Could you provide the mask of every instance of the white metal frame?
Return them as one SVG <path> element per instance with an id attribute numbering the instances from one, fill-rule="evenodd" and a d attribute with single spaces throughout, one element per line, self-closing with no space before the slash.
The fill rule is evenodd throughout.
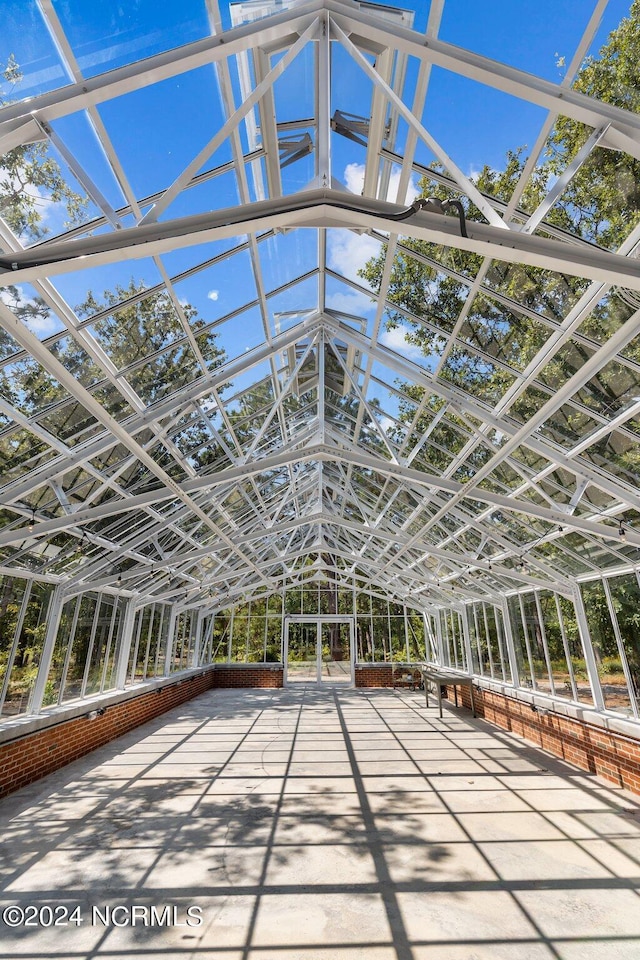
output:
<path id="1" fill-rule="evenodd" d="M 9 440 L 27 434 L 46 450 L 20 475 L 0 482 L 7 521 L 0 531 L 1 573 L 55 584 L 55 595 L 31 709 L 42 703 L 61 606 L 89 589 L 127 599 L 116 685 L 123 686 L 135 611 L 148 603 L 172 603 L 171 625 L 184 609 L 198 622 L 222 606 L 305 582 L 312 562 L 353 583 L 365 581 L 434 618 L 442 635 L 441 610 L 462 610 L 466 646 L 470 643 L 463 603 L 481 602 L 502 610 L 510 669 L 517 686 L 517 664 L 504 595 L 547 588 L 574 601 L 588 662 L 589 636 L 577 582 L 639 569 L 640 531 L 630 528 L 622 546 L 617 523 L 640 509 L 640 495 L 632 477 L 589 460 L 589 449 L 607 439 L 636 444 L 637 396 L 612 409 L 591 409 L 580 394 L 614 363 L 633 381 L 639 371 L 625 349 L 637 337 L 640 310 L 634 307 L 612 335 L 595 344 L 584 332 L 585 322 L 601 300 L 622 287 L 629 304 L 640 304 L 640 224 L 612 252 L 544 222 L 554 203 L 595 151 L 614 148 L 640 158 L 640 117 L 574 90 L 573 81 L 595 37 L 607 0 L 596 0 L 563 79 L 555 84 L 443 41 L 437 36 L 446 0 L 432 0 L 425 33 L 414 30 L 412 12 L 338 0 L 307 0 L 245 24 L 240 19 L 225 31 L 218 0 L 206 0 L 211 36 L 87 79 L 51 0 L 36 0 L 68 84 L 0 107 L 0 148 L 40 141 L 51 146 L 95 204 L 93 220 L 29 247 L 0 219 L 0 286 L 30 283 L 43 304 L 60 319 L 61 331 L 42 339 L 0 299 L 0 323 L 18 347 L 3 364 L 35 362 L 64 390 L 63 410 L 79 405 L 96 421 L 95 431 L 65 439 L 41 417 L 7 398 L 0 400 Z M 483 196 L 423 123 L 434 66 L 549 110 L 509 201 Z M 223 119 L 168 184 L 146 196 L 137 195 L 97 106 L 199 68 L 210 69 L 219 89 Z M 414 314 L 392 302 L 392 270 L 399 252 L 458 282 L 466 295 L 434 368 L 401 355 L 385 342 L 385 316 L 393 311 L 414 329 L 442 334 L 436 317 Z M 247 258 L 252 298 L 205 325 L 208 332 L 228 329 L 254 310 L 264 339 L 211 369 L 184 308 L 179 284 L 236 257 Z M 343 96 L 333 66 L 336 49 L 349 58 L 370 90 L 362 197 L 346 192 L 336 175 L 331 108 Z M 94 332 L 97 324 L 157 293 L 166 296 L 176 319 L 179 339 L 119 368 Z M 81 318 L 56 288 L 55 276 L 151 257 L 159 282 L 121 303 Z M 546 337 L 523 370 L 516 370 L 464 334 L 477 295 L 545 329 Z M 558 271 L 589 281 L 565 317 L 549 317 L 488 285 L 494 262 Z M 585 122 L 593 131 L 533 212 L 520 210 L 520 199 L 559 115 Z M 363 234 L 386 248 L 378 292 L 330 267 L 328 239 L 333 228 Z M 465 239 L 457 219 L 419 210 L 398 222 L 415 176 L 429 177 L 449 191 L 470 198 L 488 221 L 470 220 Z M 467 392 L 441 375 L 456 348 L 503 369 L 513 381 L 493 405 Z M 194 378 L 148 403 L 134 384 L 141 363 L 157 363 L 176 344 L 193 358 Z M 119 207 L 97 184 L 101 176 L 72 152 L 57 121 L 75 114 L 84 117 L 121 193 Z M 276 286 L 268 279 L 267 252 L 284 238 L 314 230 L 318 239 L 305 272 Z M 313 67 L 312 117 L 280 117 L 276 85 L 305 56 Z M 304 129 L 313 146 L 313 176 L 295 191 L 287 190 L 279 150 L 279 133 Z M 234 177 L 239 204 L 177 217 L 171 204 L 218 177 Z M 127 417 L 112 416 L 96 390 L 63 363 L 57 350 L 67 337 L 100 373 L 101 386 L 131 410 Z M 410 247 L 410 239 L 475 253 L 483 262 L 473 278 Z M 544 367 L 573 342 L 584 352 L 584 362 L 555 390 L 543 382 Z M 589 418 L 590 428 L 567 445 L 548 439 L 543 428 L 565 411 Z M 229 248 L 172 275 L 162 257 L 230 239 Z M 185 422 L 202 428 L 201 444 L 220 450 L 216 464 L 199 469 L 181 435 Z M 423 392 L 408 421 L 375 406 L 381 392 L 409 404 L 397 378 Z M 332 286 L 375 302 L 373 320 L 340 312 L 329 297 Z M 440 470 L 429 462 L 442 430 L 456 430 L 462 442 Z M 237 416 L 251 379 L 269 398 L 249 423 Z M 544 399 L 525 424 L 513 416 L 519 399 L 536 389 Z M 311 303 L 281 313 L 274 306 L 313 283 Z M 417 162 L 425 143 L 450 171 L 433 171 Z M 336 401 L 327 367 L 339 368 L 346 394 Z M 462 482 L 458 475 L 485 448 L 487 459 Z M 222 144 L 229 153 L 216 167 L 202 168 Z M 597 708 L 604 706 L 593 662 L 589 665 Z M 126 480 L 136 469 L 149 471 L 143 487 Z M 313 385 L 301 390 L 302 372 L 311 365 Z M 407 84 L 409 58 L 415 63 L 416 85 Z M 397 192 L 389 197 L 392 171 L 399 171 Z M 407 124 L 402 155 L 395 136 Z M 517 564 L 526 551 L 528 570 Z"/>
<path id="2" fill-rule="evenodd" d="M 327 623 L 344 623 L 349 625 L 349 657 L 350 669 L 348 681 L 333 681 L 334 684 L 353 686 L 355 682 L 355 616 L 342 615 L 322 615 L 318 616 L 288 615 L 283 619 L 283 651 L 284 685 L 286 686 L 300 681 L 291 681 L 288 677 L 288 667 L 289 633 L 291 624 L 307 624 L 314 623 L 316 627 L 316 676 L 315 681 L 305 681 L 322 684 L 322 624 Z"/>

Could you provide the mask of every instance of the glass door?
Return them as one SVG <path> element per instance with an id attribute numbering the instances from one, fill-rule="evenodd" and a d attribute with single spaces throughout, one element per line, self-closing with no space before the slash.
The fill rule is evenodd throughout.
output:
<path id="1" fill-rule="evenodd" d="M 319 618 L 290 617 L 286 619 L 284 643 L 285 653 L 285 681 L 287 685 L 302 682 L 312 683 L 351 684 L 354 680 L 353 653 L 354 619 L 343 619 L 337 617 Z"/>
<path id="2" fill-rule="evenodd" d="M 288 626 L 286 665 L 288 682 L 318 682 L 317 654 L 318 624 L 314 622 L 290 622 Z"/>
<path id="3" fill-rule="evenodd" d="M 321 630 L 321 678 L 322 682 L 339 683 L 350 683 L 352 679 L 351 658 L 351 626 L 349 622 L 341 621 L 329 622 L 325 621 L 320 624 Z"/>

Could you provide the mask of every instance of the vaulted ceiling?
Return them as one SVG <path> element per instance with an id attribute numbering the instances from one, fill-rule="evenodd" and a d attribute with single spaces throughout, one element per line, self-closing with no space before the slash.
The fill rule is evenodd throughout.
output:
<path id="1" fill-rule="evenodd" d="M 611 250 L 550 216 L 580 167 L 600 150 L 640 158 L 640 116 L 577 91 L 572 80 L 593 41 L 605 3 L 596 4 L 562 80 L 548 80 L 438 38 L 444 3 L 433 0 L 426 26 L 417 29 L 412 10 L 346 0 L 236 3 L 221 12 L 216 0 L 201 1 L 209 32 L 148 52 L 139 36 L 102 64 L 87 55 L 100 36 L 74 35 L 51 0 L 32 4 L 52 44 L 48 77 L 17 87 L 0 111 L 0 151 L 38 145 L 84 202 L 71 226 L 57 222 L 46 236 L 22 235 L 7 216 L 0 225 L 0 261 L 2 514 L 1 569 L 64 582 L 72 592 L 98 588 L 212 607 L 310 578 L 357 579 L 422 608 L 467 598 L 494 599 L 529 584 L 570 593 L 574 578 L 637 562 L 639 389 L 640 226 L 631 219 L 622 245 Z M 430 124 L 432 99 L 446 91 L 443 76 L 534 109 L 527 162 L 514 178 L 510 197 L 493 196 L 448 153 Z M 558 116 L 585 124 L 584 143 L 531 208 L 523 200 Z M 414 202 L 421 191 L 451 202 Z M 399 291 L 399 261 L 411 291 Z"/>

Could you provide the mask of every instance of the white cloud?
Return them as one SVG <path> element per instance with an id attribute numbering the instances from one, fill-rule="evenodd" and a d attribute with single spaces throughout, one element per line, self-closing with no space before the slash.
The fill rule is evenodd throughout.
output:
<path id="1" fill-rule="evenodd" d="M 63 329 L 63 325 L 55 315 L 47 308 L 38 304 L 38 309 L 43 310 L 43 313 L 37 313 L 26 318 L 26 325 L 38 338 L 44 338 Z M 17 309 L 36 306 L 36 302 L 34 298 L 25 295 L 23 287 L 16 284 L 19 298 L 17 303 L 8 290 L 0 289 L 0 301 L 14 311 Z"/>
<path id="2" fill-rule="evenodd" d="M 361 194 L 363 189 L 365 168 L 364 164 L 351 163 L 346 166 L 344 173 L 344 178 L 347 189 L 353 193 Z"/>
<path id="3" fill-rule="evenodd" d="M 364 234 L 358 234 L 346 229 L 333 229 L 328 231 L 327 244 L 328 263 L 331 268 L 342 275 L 360 284 L 366 284 L 358 275 L 358 270 L 364 267 L 368 260 L 380 254 L 381 244 L 372 238 Z"/>
<path id="4" fill-rule="evenodd" d="M 327 297 L 327 306 L 336 311 L 357 316 L 362 316 L 363 314 L 373 310 L 375 305 L 370 298 L 356 291 L 347 291 L 343 292 L 335 292 Z"/>
<path id="5" fill-rule="evenodd" d="M 213 289 L 208 292 L 207 297 L 214 302 L 219 300 L 219 290 L 215 289 Z"/>
<path id="6" fill-rule="evenodd" d="M 30 330 L 40 338 L 44 338 L 53 334 L 60 330 L 61 325 L 55 317 L 49 316 L 44 317 L 43 316 L 28 318 L 27 325 Z"/>
<path id="7" fill-rule="evenodd" d="M 396 423 L 389 417 L 385 415 L 380 418 L 379 421 L 380 428 L 386 433 L 387 433 L 395 429 Z"/>
<path id="8" fill-rule="evenodd" d="M 403 326 L 397 326 L 393 328 L 385 330 L 379 341 L 391 349 L 411 359 L 416 359 L 422 356 L 422 351 L 417 345 L 410 343 L 405 339 L 408 332 Z"/>
<path id="9" fill-rule="evenodd" d="M 366 286 L 365 280 L 358 276 L 358 271 L 364 267 L 368 260 L 379 255 L 381 250 L 381 244 L 369 236 L 345 229 L 333 229 L 328 232 L 327 245 L 328 262 L 330 267 L 347 278 Z M 364 164 L 350 163 L 345 167 L 344 178 L 347 187 L 352 193 L 361 194 L 364 180 Z M 400 172 L 396 169 L 391 174 L 388 192 L 388 199 L 396 203 Z M 419 193 L 412 178 L 407 193 L 407 203 L 411 203 Z"/>
<path id="10" fill-rule="evenodd" d="M 400 169 L 396 167 L 392 170 L 389 180 L 386 199 L 390 201 L 409 204 L 419 195 L 415 179 L 411 178 L 405 193 L 405 197 L 398 198 L 398 191 L 400 180 Z M 363 190 L 365 169 L 365 164 L 351 163 L 346 166 L 344 173 L 344 180 L 348 190 L 361 196 Z"/>

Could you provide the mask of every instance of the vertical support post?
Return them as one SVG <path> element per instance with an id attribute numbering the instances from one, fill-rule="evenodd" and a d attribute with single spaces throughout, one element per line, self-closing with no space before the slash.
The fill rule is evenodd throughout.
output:
<path id="1" fill-rule="evenodd" d="M 573 587 L 573 599 L 576 615 L 579 634 L 585 658 L 585 662 L 596 709 L 605 710 L 604 698 L 597 669 L 597 664 L 591 640 L 585 608 L 578 583 L 574 582 Z"/>
<path id="2" fill-rule="evenodd" d="M 441 610 L 437 608 L 435 620 L 440 661 L 440 666 L 450 666 L 448 655 L 449 652 L 445 653 L 446 648 L 443 640 L 442 627 L 442 619 Z"/>
<path id="3" fill-rule="evenodd" d="M 467 671 L 470 676 L 474 674 L 473 667 L 473 661 L 470 635 L 468 617 L 468 609 L 466 604 L 462 604 L 460 617 L 461 616 L 463 631 L 463 638 L 464 646 L 467 662 Z"/>
<path id="4" fill-rule="evenodd" d="M 331 182 L 331 72 L 330 49 L 330 33 L 327 12 L 322 17 L 318 47 L 317 72 L 317 120 L 318 124 L 317 135 L 317 186 L 321 188 L 331 188 Z"/>
<path id="5" fill-rule="evenodd" d="M 325 340 L 324 333 L 322 330 L 317 342 L 318 358 L 318 421 L 319 443 L 325 444 L 325 400 L 326 396 L 325 381 Z M 320 503 L 323 504 L 323 460 L 318 461 L 319 484 L 320 488 L 319 491 Z"/>
<path id="6" fill-rule="evenodd" d="M 47 629 L 37 675 L 32 694 L 31 708 L 34 715 L 42 712 L 46 684 L 51 664 L 60 621 L 63 603 L 63 585 L 58 585 L 52 594 L 47 617 Z"/>
<path id="7" fill-rule="evenodd" d="M 168 625 L 164 675 L 169 676 L 171 672 L 171 666 L 173 658 L 173 653 L 175 641 L 175 636 L 177 615 L 177 611 L 175 605 L 172 605 L 170 612 L 169 621 Z"/>
<path id="8" fill-rule="evenodd" d="M 356 657 L 355 626 L 355 618 L 351 617 L 349 620 L 349 626 L 350 642 L 349 646 L 350 652 L 350 685 L 355 687 L 355 661 Z"/>
<path id="9" fill-rule="evenodd" d="M 282 649 L 283 675 L 283 686 L 287 687 L 288 677 L 288 659 L 289 637 L 289 629 L 290 623 L 288 617 L 284 616 L 284 605 L 283 607 L 283 626 Z"/>
<path id="10" fill-rule="evenodd" d="M 509 665 L 511 674 L 511 685 L 515 687 L 520 687 L 520 681 L 518 663 L 511 624 L 507 598 L 502 598 L 501 605 Z"/>
<path id="11" fill-rule="evenodd" d="M 425 661 L 435 660 L 436 663 L 442 657 L 440 656 L 437 636 L 432 627 L 433 622 L 430 615 L 423 611 L 424 651 Z"/>
<path id="12" fill-rule="evenodd" d="M 132 640 L 135 615 L 135 610 L 134 599 L 130 598 L 127 603 L 125 608 L 120 647 L 118 655 L 118 661 L 116 669 L 116 678 L 115 685 L 116 689 L 121 690 L 125 689 L 127 670 Z"/>
<path id="13" fill-rule="evenodd" d="M 534 590 L 534 597 L 540 629 L 540 633 L 545 659 L 545 663 L 549 677 L 551 691 L 552 695 L 556 695 L 555 683 L 547 639 L 543 613 L 538 590 Z"/>
<path id="14" fill-rule="evenodd" d="M 410 654 L 409 641 L 409 628 L 408 619 L 407 608 L 406 604 L 403 604 L 403 618 L 404 622 L 405 644 L 407 663 L 411 662 Z"/>
<path id="15" fill-rule="evenodd" d="M 608 608 L 618 649 L 619 655 L 628 689 L 630 703 L 634 717 L 638 720 L 638 705 L 636 699 L 631 673 L 629 667 L 623 640 L 609 584 L 607 579 L 603 577 L 602 580 Z"/>
<path id="16" fill-rule="evenodd" d="M 202 639 L 204 614 L 201 608 L 197 613 L 196 628 L 195 647 L 193 661 L 193 667 L 199 667 L 200 665 L 202 653 Z"/>
<path id="17" fill-rule="evenodd" d="M 319 685 L 322 679 L 322 620 L 317 620 L 315 625 L 316 627 L 316 681 Z"/>
<path id="18" fill-rule="evenodd" d="M 491 638 L 487 612 L 487 606 L 485 602 L 482 602 L 482 613 L 487 649 L 490 670 L 492 679 L 495 679 L 495 669 L 492 649 L 491 644 Z M 476 624 L 477 626 L 476 607 L 474 603 L 474 616 L 476 619 Z M 479 638 L 479 631 L 476 625 L 476 633 Z"/>
<path id="19" fill-rule="evenodd" d="M 554 596 L 556 608 L 561 634 L 564 652 L 570 679 L 570 683 L 572 699 L 577 702 L 579 700 L 578 691 L 573 668 L 569 646 L 564 623 L 564 618 L 560 602 L 558 593 L 554 591 Z"/>

